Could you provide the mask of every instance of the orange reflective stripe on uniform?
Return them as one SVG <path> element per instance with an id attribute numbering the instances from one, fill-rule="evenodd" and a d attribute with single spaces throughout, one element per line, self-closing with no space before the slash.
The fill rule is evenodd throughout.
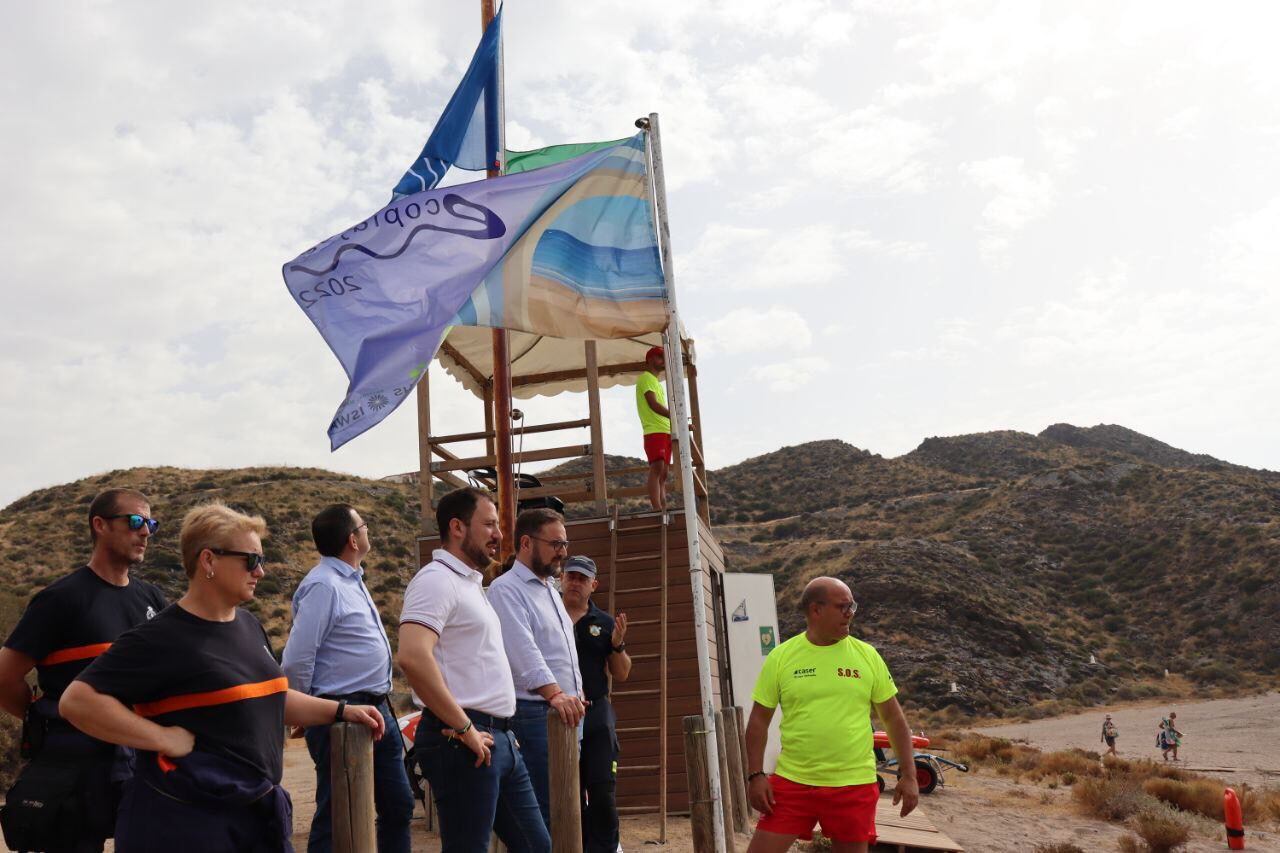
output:
<path id="1" fill-rule="evenodd" d="M 49 666 L 74 661 L 94 658 L 105 652 L 111 647 L 112 643 L 99 643 L 57 650 L 38 662 L 39 666 Z"/>
<path id="2" fill-rule="evenodd" d="M 135 712 L 144 717 L 150 717 L 182 710 L 226 704 L 248 699 L 260 698 L 288 691 L 288 680 L 284 676 L 261 682 L 240 685 L 213 691 L 180 695 L 152 702 L 141 703 L 134 706 Z"/>

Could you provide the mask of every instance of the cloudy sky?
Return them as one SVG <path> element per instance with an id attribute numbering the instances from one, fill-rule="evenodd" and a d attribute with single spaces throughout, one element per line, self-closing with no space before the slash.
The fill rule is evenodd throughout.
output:
<path id="1" fill-rule="evenodd" d="M 1123 424 L 1189 450 L 1280 470 L 1280 331 L 1280 54 L 1273 45 L 1280 13 L 1263 4 L 914 2 L 509 0 L 505 51 L 509 148 L 627 136 L 637 115 L 661 113 L 681 314 L 698 342 L 708 459 L 715 467 L 805 440 L 836 437 L 887 456 L 904 454 L 926 437 L 999 429 L 1037 431 L 1054 422 Z M 0 245 L 6 269 L 0 282 L 0 506 L 35 488 L 129 465 L 314 465 L 374 476 L 417 468 L 412 407 L 332 455 L 324 431 L 345 389 L 344 373 L 281 283 L 280 264 L 381 206 L 441 111 L 480 35 L 475 0 L 222 3 L 58 2 L 12 7 L 0 38 Z M 479 406 L 445 377 L 436 382 L 437 432 L 478 428 Z M 621 387 L 605 394 L 609 451 L 639 452 L 631 394 Z M 583 400 L 567 396 L 524 405 L 532 421 L 578 416 Z"/>

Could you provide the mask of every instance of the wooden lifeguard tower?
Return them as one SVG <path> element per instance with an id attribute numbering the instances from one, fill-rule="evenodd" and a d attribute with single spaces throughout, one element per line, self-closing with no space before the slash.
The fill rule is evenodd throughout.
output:
<path id="1" fill-rule="evenodd" d="M 492 470 L 498 469 L 504 384 L 517 399 L 556 395 L 566 391 L 586 392 L 587 413 L 581 418 L 511 428 L 516 437 L 553 432 L 572 436 L 556 446 L 514 453 L 514 465 L 570 459 L 590 459 L 589 471 L 539 477 L 543 485 L 515 492 L 519 501 L 555 496 L 565 503 L 570 553 L 591 556 L 600 570 L 596 603 L 611 612 L 625 611 L 629 618 L 627 643 L 634 665 L 629 681 L 615 686 L 612 698 L 619 722 L 618 802 L 620 813 L 661 812 L 664 838 L 666 813 L 689 811 L 681 718 L 701 713 L 707 691 L 716 709 L 732 695 L 726 653 L 722 552 L 711 530 L 693 342 L 680 335 L 689 404 L 693 495 L 682 494 L 680 471 L 676 466 L 669 484 L 680 497 L 680 507 L 663 513 L 622 510 L 620 501 L 647 494 L 645 487 L 620 485 L 617 478 L 648 471 L 644 466 L 607 469 L 599 394 L 602 388 L 634 385 L 644 368 L 645 350 L 665 342 L 661 333 L 611 340 L 567 340 L 516 332 L 509 333 L 509 380 L 496 372 L 491 330 L 461 326 L 452 330 L 437 355 L 446 372 L 479 400 L 483 429 L 448 435 L 432 432 L 429 380 L 424 376 L 419 386 L 420 472 L 423 533 L 418 542 L 420 566 L 438 544 L 432 509 L 439 496 L 434 479 L 456 488 L 476 482 L 494 487 Z M 703 623 L 710 684 L 701 683 L 697 628 Z M 463 456 L 451 448 L 466 442 L 485 447 L 482 455 Z M 694 618 L 694 583 L 701 585 L 702 619 Z M 699 559 L 690 561 L 690 542 L 696 542 Z M 677 395 L 668 371 L 668 400 Z"/>

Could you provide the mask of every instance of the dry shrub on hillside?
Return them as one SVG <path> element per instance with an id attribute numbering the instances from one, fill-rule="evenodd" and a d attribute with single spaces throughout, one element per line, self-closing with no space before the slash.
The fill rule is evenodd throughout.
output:
<path id="1" fill-rule="evenodd" d="M 1146 781 L 1143 787 L 1148 794 L 1183 811 L 1197 813 L 1218 821 L 1223 820 L 1223 787 L 1215 781 L 1201 780 L 1182 781 L 1173 779 L 1153 778 Z"/>
<path id="2" fill-rule="evenodd" d="M 1073 781 L 1080 778 L 1099 777 L 1104 773 L 1097 755 L 1076 749 L 1041 754 L 1037 764 L 1027 773 L 1034 781 L 1047 776 L 1062 776 L 1064 780 L 1069 776 Z"/>
<path id="3" fill-rule="evenodd" d="M 1038 781 L 1044 778 L 1061 776 L 1065 784 L 1073 784 L 1077 779 L 1102 776 L 1103 770 L 1097 754 L 1077 749 L 1044 753 L 1032 747 L 1002 739 L 971 735 L 959 740 L 951 749 L 962 760 L 974 764 L 992 765 L 998 773 L 1024 775 L 1032 781 Z"/>
<path id="4" fill-rule="evenodd" d="M 1072 788 L 1072 798 L 1084 814 L 1105 820 L 1122 821 L 1137 813 L 1143 803 L 1144 795 L 1138 779 L 1122 776 L 1103 779 L 1086 779 L 1079 782 Z"/>
<path id="5" fill-rule="evenodd" d="M 19 743 L 21 739 L 21 723 L 8 715 L 0 715 L 0 790 L 7 791 L 16 777 L 22 761 L 19 756 Z"/>
<path id="6" fill-rule="evenodd" d="M 952 748 L 953 752 L 963 761 L 973 764 L 988 764 L 1010 767 L 1026 762 L 1029 757 L 1038 754 L 1038 750 L 1000 738 L 992 738 L 980 735 L 970 735 L 957 742 Z"/>
<path id="7" fill-rule="evenodd" d="M 1125 775 L 1142 779 L 1155 778 L 1173 779 L 1183 781 L 1197 777 L 1192 773 L 1169 764 L 1156 762 L 1149 759 L 1129 760 L 1106 756 L 1103 761 L 1106 771 L 1112 775 Z"/>
<path id="8" fill-rule="evenodd" d="M 1184 780 L 1153 778 L 1143 783 L 1146 793 L 1185 812 L 1198 814 L 1219 823 L 1224 819 L 1223 796 L 1225 785 L 1221 780 L 1195 778 Z M 1246 823 L 1280 819 L 1280 790 L 1270 789 L 1259 790 L 1246 785 L 1239 785 L 1236 789 Z"/>
<path id="9" fill-rule="evenodd" d="M 1132 826 L 1138 837 L 1126 836 L 1120 840 L 1119 849 L 1124 853 L 1170 853 L 1184 846 L 1190 838 L 1191 831 L 1187 820 L 1175 811 L 1166 807 L 1143 808 L 1133 819 Z"/>

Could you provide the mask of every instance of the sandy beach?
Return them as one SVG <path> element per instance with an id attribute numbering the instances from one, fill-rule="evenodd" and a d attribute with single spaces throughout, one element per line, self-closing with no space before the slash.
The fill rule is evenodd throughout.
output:
<path id="1" fill-rule="evenodd" d="M 985 727 L 978 731 L 996 736 L 1026 740 L 1047 750 L 1077 747 L 1097 751 L 1103 714 L 1111 713 L 1120 730 L 1119 752 L 1128 757 L 1161 758 L 1154 746 L 1155 727 L 1163 713 L 1177 710 L 1180 729 L 1187 734 L 1182 754 L 1189 769 L 1230 767 L 1232 773 L 1206 773 L 1252 784 L 1280 784 L 1280 777 L 1269 772 L 1280 767 L 1280 744 L 1265 737 L 1280 716 L 1280 692 L 1249 698 L 1094 709 L 1086 713 L 1032 722 Z M 951 771 L 934 794 L 922 797 L 921 805 L 934 824 L 971 853 L 1029 853 L 1038 844 L 1072 842 L 1089 852 L 1115 850 L 1119 838 L 1129 833 L 1121 826 L 1081 816 L 1072 805 L 1070 788 L 1020 782 L 979 768 L 968 774 Z M 307 830 L 313 809 L 314 775 L 310 759 L 301 741 L 290 741 L 286 753 L 285 784 L 294 797 L 295 848 L 305 851 Z M 658 838 L 658 822 L 655 816 L 636 816 L 622 819 L 623 850 L 652 849 Z M 1201 833 L 1184 849 L 1190 853 L 1207 853 L 1225 848 L 1220 828 L 1202 820 L 1197 824 Z M 688 818 L 669 817 L 666 850 L 692 850 Z M 414 850 L 424 853 L 439 851 L 439 836 L 428 832 L 420 807 L 414 822 Z M 1249 850 L 1280 852 L 1280 833 L 1249 828 Z M 746 850 L 747 836 L 738 836 L 738 851 Z"/>
<path id="2" fill-rule="evenodd" d="M 1280 692 L 1250 697 L 1192 702 L 1145 703 L 1140 706 L 1099 707 L 1083 713 L 1024 723 L 1004 724 L 976 729 L 979 733 L 1027 742 L 1046 750 L 1077 748 L 1102 752 L 1101 728 L 1105 713 L 1110 713 L 1119 731 L 1117 750 L 1122 757 L 1161 760 L 1161 753 L 1155 744 L 1160 719 L 1172 710 L 1177 713 L 1177 727 L 1184 735 L 1178 763 L 1188 769 L 1233 782 L 1280 786 L 1280 741 L 1274 736 L 1280 719 Z"/>

